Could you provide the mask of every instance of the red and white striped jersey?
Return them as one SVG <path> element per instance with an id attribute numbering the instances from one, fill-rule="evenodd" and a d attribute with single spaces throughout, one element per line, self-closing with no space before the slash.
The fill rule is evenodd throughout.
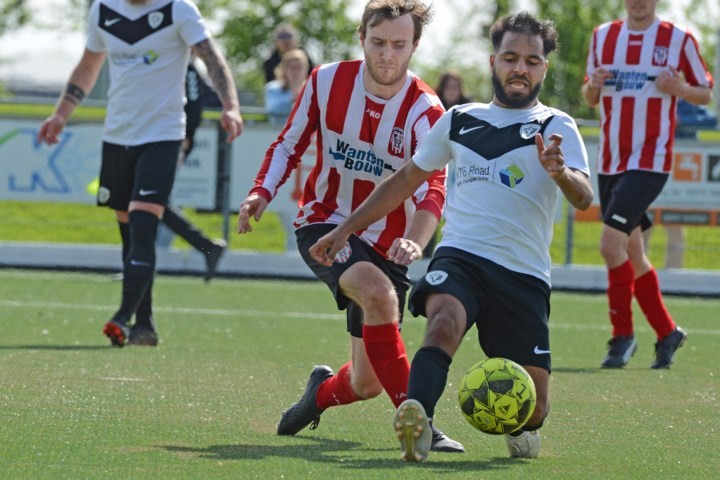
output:
<path id="1" fill-rule="evenodd" d="M 444 111 L 440 101 L 433 90 L 410 71 L 401 90 L 388 101 L 378 98 L 365 91 L 363 80 L 364 61 L 359 60 L 327 64 L 314 69 L 277 140 L 269 147 L 251 193 L 263 195 L 269 202 L 300 162 L 302 155 L 315 138 L 317 154 L 315 164 L 308 176 L 302 196 L 298 203 L 300 209 L 294 224 L 296 228 L 315 223 L 341 223 L 384 180 L 408 161 Z M 386 255 L 394 239 L 405 236 L 416 209 L 428 210 L 439 218 L 445 201 L 445 170 L 435 172 L 413 195 L 387 216 L 358 234 L 379 253 Z"/>
<path id="2" fill-rule="evenodd" d="M 697 42 L 691 33 L 671 23 L 658 19 L 645 31 L 630 31 L 625 20 L 617 20 L 600 25 L 594 30 L 587 60 L 586 83 L 597 68 L 602 67 L 612 72 L 613 76 L 606 81 L 600 93 L 601 118 L 598 157 L 598 174 L 615 174 L 630 170 L 643 170 L 667 173 L 671 171 L 673 144 L 676 120 L 676 97 L 662 93 L 656 88 L 655 79 L 663 71 L 673 67 L 683 74 L 686 81 L 693 86 L 713 86 L 713 80 L 700 54 Z"/>

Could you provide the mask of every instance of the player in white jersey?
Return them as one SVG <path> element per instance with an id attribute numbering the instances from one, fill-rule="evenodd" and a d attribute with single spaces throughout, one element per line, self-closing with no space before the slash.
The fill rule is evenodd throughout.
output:
<path id="1" fill-rule="evenodd" d="M 317 143 L 317 159 L 305 185 L 295 226 L 299 250 L 309 267 L 333 292 L 338 308 L 347 311 L 347 326 L 351 341 L 351 359 L 334 374 L 328 366 L 315 366 L 304 395 L 283 414 L 277 430 L 280 435 L 293 435 L 307 426 L 316 427 L 322 412 L 328 408 L 378 396 L 384 389 L 396 407 L 406 398 L 409 364 L 399 329 L 408 287 L 407 264 L 419 256 L 435 230 L 444 202 L 444 169 L 438 170 L 413 192 L 413 196 L 388 215 L 353 236 L 330 268 L 317 263 L 308 255 L 308 247 L 348 216 L 385 178 L 408 162 L 444 110 L 433 90 L 407 69 L 431 11 L 421 2 L 405 0 L 372 0 L 366 5 L 358 31 L 365 60 L 340 62 L 321 66 L 313 71 L 277 140 L 269 148 L 252 190 L 239 208 L 238 233 L 251 232 L 250 218 L 260 219 L 268 204 L 299 162 L 314 135 Z M 433 450 L 462 452 L 463 447 L 433 427 Z"/>
<path id="2" fill-rule="evenodd" d="M 517 436 L 506 436 L 509 453 L 515 457 L 533 457 L 539 455 L 539 430 L 549 410 L 550 346 L 548 328 L 550 285 L 549 249 L 558 188 L 575 208 L 588 209 L 593 197 L 585 148 L 574 121 L 565 113 L 542 105 L 537 98 L 548 68 L 547 55 L 556 48 L 557 33 L 551 22 L 537 20 L 525 12 L 496 20 L 490 31 L 494 52 L 490 57 L 494 94 L 491 104 L 470 104 L 452 108 L 435 125 L 413 159 L 382 184 L 342 224 L 311 247 L 310 254 L 322 265 L 331 265 L 350 234 L 375 221 L 405 199 L 437 169 L 449 165 L 455 172 L 453 184 L 449 189 L 442 238 L 425 275 L 413 288 L 409 303 L 411 313 L 427 316 L 428 324 L 423 344 L 412 361 L 407 400 L 398 408 L 394 421 L 405 461 L 424 461 L 428 454 L 428 422 L 445 387 L 451 359 L 466 332 L 476 324 L 482 349 L 490 357 L 506 357 L 523 365 L 534 379 L 538 400 L 532 416 Z"/>
<path id="3" fill-rule="evenodd" d="M 190 0 L 97 0 L 90 7 L 88 19 L 88 36 L 84 52 L 56 106 L 55 112 L 41 125 L 38 141 L 54 144 L 74 110 L 95 83 L 104 61 L 108 60 L 110 79 L 107 110 L 103 135 L 103 151 L 97 203 L 115 210 L 123 239 L 129 242 L 128 253 L 124 258 L 122 299 L 120 308 L 105 326 L 103 332 L 114 346 L 122 347 L 128 339 L 139 338 L 138 344 L 157 345 L 157 335 L 151 317 L 151 293 L 155 267 L 155 245 L 158 223 L 163 216 L 173 184 L 181 142 L 185 138 L 184 89 L 185 74 L 191 51 L 205 63 L 223 105 L 221 123 L 230 142 L 241 133 L 243 125 L 235 88 L 228 66 L 213 41 L 196 6 Z M 136 323 L 130 328 L 130 321 L 137 312 Z"/>
<path id="4" fill-rule="evenodd" d="M 600 204 L 604 223 L 600 243 L 600 250 L 608 270 L 608 296 L 612 336 L 608 344 L 608 351 L 600 366 L 604 368 L 622 368 L 637 349 L 632 316 L 632 300 L 634 295 L 656 336 L 655 355 L 651 368 L 669 368 L 676 350 L 683 344 L 687 335 L 674 321 L 664 305 L 656 271 L 645 253 L 641 232 L 646 210 L 660 193 L 672 168 L 677 99 L 682 98 L 692 104 L 706 104 L 711 102 L 713 81 L 699 52 L 697 41 L 689 32 L 656 16 L 657 0 L 624 0 L 628 18 L 599 25 L 593 32 L 587 62 L 587 72 L 582 94 L 590 106 L 600 105 L 601 121 L 597 166 Z"/>

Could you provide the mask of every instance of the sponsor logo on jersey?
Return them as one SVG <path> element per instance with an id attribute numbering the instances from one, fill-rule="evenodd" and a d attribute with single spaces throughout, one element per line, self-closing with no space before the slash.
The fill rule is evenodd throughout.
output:
<path id="1" fill-rule="evenodd" d="M 334 259 L 335 263 L 343 264 L 347 262 L 350 258 L 352 254 L 352 249 L 349 243 L 346 243 L 344 247 L 339 251 L 337 253 Z"/>
<path id="2" fill-rule="evenodd" d="M 104 25 L 105 27 L 109 27 L 121 21 L 123 19 L 120 17 L 116 17 L 118 18 L 111 19 L 107 19 L 104 21 Z"/>
<path id="3" fill-rule="evenodd" d="M 519 131 L 522 138 L 527 140 L 528 139 L 534 138 L 537 133 L 542 129 L 541 125 L 536 123 L 530 123 L 521 125 Z"/>
<path id="4" fill-rule="evenodd" d="M 521 183 L 524 178 L 524 174 L 520 168 L 516 165 L 513 165 L 500 171 L 500 179 L 503 184 L 508 187 L 514 189 L 517 185 Z"/>
<path id="5" fill-rule="evenodd" d="M 389 152 L 394 155 L 402 157 L 404 156 L 404 130 L 399 127 L 394 127 L 391 134 L 389 144 Z"/>
<path id="6" fill-rule="evenodd" d="M 621 71 L 618 69 L 613 69 L 609 71 L 612 73 L 612 77 L 605 81 L 604 85 L 614 87 L 615 91 L 632 90 L 641 90 L 649 80 L 653 80 L 645 72 L 631 71 Z"/>
<path id="7" fill-rule="evenodd" d="M 492 173 L 490 164 L 486 166 L 472 165 L 467 166 L 461 166 L 457 167 L 455 172 L 456 184 L 459 187 L 466 184 L 469 184 L 480 181 L 490 181 Z"/>
<path id="8" fill-rule="evenodd" d="M 433 286 L 434 286 L 444 283 L 448 277 L 447 272 L 440 270 L 429 271 L 425 276 L 426 282 Z"/>
<path id="9" fill-rule="evenodd" d="M 344 168 L 354 171 L 369 173 L 381 177 L 385 169 L 395 170 L 386 164 L 384 160 L 376 156 L 370 149 L 366 150 L 360 150 L 352 147 L 347 143 L 338 138 L 335 152 L 330 146 L 329 151 L 335 161 L 342 161 Z"/>
<path id="10" fill-rule="evenodd" d="M 668 66 L 667 65 L 669 55 L 669 51 L 668 47 L 656 46 L 653 51 L 652 61 L 652 65 L 662 67 Z"/>
<path id="11" fill-rule="evenodd" d="M 143 54 L 143 62 L 148 65 L 152 64 L 153 63 L 157 60 L 158 56 L 158 55 L 155 51 L 151 50 L 149 50 L 149 51 Z"/>
<path id="12" fill-rule="evenodd" d="M 161 25 L 164 18 L 164 14 L 163 13 L 159 11 L 154 11 L 156 12 L 151 12 L 148 16 L 148 22 L 149 26 L 153 29 L 156 29 Z"/>
<path id="13" fill-rule="evenodd" d="M 110 53 L 109 60 L 114 64 L 120 66 L 127 66 L 141 64 L 151 65 L 158 59 L 159 55 L 153 50 L 150 50 L 141 54 L 137 53 L 117 52 Z"/>

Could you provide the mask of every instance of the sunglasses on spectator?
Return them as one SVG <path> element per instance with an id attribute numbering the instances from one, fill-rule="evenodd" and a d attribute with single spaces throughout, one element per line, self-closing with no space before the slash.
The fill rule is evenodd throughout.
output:
<path id="1" fill-rule="evenodd" d="M 293 38 L 293 36 L 291 33 L 287 32 L 281 32 L 277 34 L 276 37 L 279 40 L 289 40 Z"/>

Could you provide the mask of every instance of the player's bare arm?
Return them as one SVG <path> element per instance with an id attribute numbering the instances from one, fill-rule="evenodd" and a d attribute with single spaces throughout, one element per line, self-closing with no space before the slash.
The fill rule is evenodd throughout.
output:
<path id="1" fill-rule="evenodd" d="M 433 172 L 426 172 L 410 161 L 381 183 L 363 203 L 343 222 L 328 234 L 320 238 L 309 250 L 312 257 L 322 265 L 331 266 L 337 253 L 345 244 L 352 233 L 358 230 L 362 229 L 386 216 L 407 198 L 415 192 L 419 186 L 429 178 Z"/>
<path id="2" fill-rule="evenodd" d="M 606 80 L 612 78 L 612 73 L 603 67 L 598 67 L 589 78 L 587 82 L 583 85 L 582 90 L 583 97 L 589 106 L 594 107 L 599 103 L 600 92 Z"/>
<path id="3" fill-rule="evenodd" d="M 212 39 L 206 39 L 192 46 L 191 50 L 193 54 L 200 58 L 206 66 L 214 88 L 222 103 L 223 107 L 223 111 L 221 119 L 221 124 L 223 128 L 228 134 L 227 142 L 229 143 L 242 133 L 244 126 L 240 111 L 240 107 L 234 82 L 228 65 Z"/>
<path id="4" fill-rule="evenodd" d="M 712 89 L 705 86 L 693 86 L 687 83 L 679 72 L 673 67 L 670 67 L 659 74 L 656 80 L 656 86 L 659 91 L 674 96 L 679 97 L 692 104 L 697 105 L 707 105 L 712 99 Z"/>
<path id="5" fill-rule="evenodd" d="M 594 194 L 589 180 L 584 173 L 572 169 L 566 166 L 561 146 L 563 136 L 558 134 L 553 134 L 549 137 L 550 143 L 546 145 L 541 134 L 537 134 L 535 138 L 539 161 L 548 174 L 556 183 L 572 206 L 581 210 L 586 210 L 591 204 Z"/>
<path id="6" fill-rule="evenodd" d="M 77 105 L 81 103 L 85 96 L 93 87 L 101 70 L 105 57 L 105 52 L 94 52 L 86 49 L 80 61 L 71 74 L 67 84 L 59 98 L 53 114 L 42 123 L 37 139 L 39 143 L 45 142 L 50 145 L 58 143 L 58 136 L 62 131 Z"/>

